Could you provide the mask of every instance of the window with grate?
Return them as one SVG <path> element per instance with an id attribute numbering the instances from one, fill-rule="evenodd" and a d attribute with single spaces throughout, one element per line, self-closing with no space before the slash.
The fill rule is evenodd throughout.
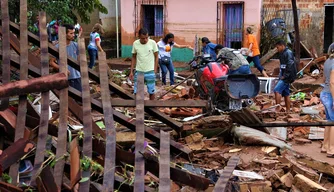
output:
<path id="1" fill-rule="evenodd" d="M 143 20 L 142 18 L 143 23 L 143 27 L 145 27 L 148 31 L 150 36 L 163 36 L 163 6 L 161 5 L 142 5 L 143 7 Z"/>

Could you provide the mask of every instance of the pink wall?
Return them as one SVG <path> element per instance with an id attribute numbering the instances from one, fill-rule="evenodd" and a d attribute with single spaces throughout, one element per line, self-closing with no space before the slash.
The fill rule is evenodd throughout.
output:
<path id="1" fill-rule="evenodd" d="M 216 40 L 217 0 L 167 0 L 166 11 L 167 9 L 167 16 L 165 30 L 174 33 L 176 41 L 180 44 L 194 44 L 194 39 L 196 34 L 200 37 L 206 36 L 214 43 Z M 122 45 L 131 45 L 134 39 L 134 0 L 121 0 L 121 6 L 122 14 L 121 18 L 122 32 Z M 259 41 L 260 34 L 258 29 L 260 25 L 261 0 L 245 0 L 244 3 L 244 27 L 252 26 L 256 26 L 256 33 Z M 232 1 L 239 1 L 237 0 L 229 0 Z"/>

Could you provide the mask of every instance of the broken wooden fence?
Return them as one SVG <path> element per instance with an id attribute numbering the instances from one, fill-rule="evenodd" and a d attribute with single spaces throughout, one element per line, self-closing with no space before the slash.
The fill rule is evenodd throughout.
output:
<path id="1" fill-rule="evenodd" d="M 79 61 L 66 57 L 65 29 L 61 27 L 59 31 L 60 44 L 59 51 L 54 46 L 47 42 L 46 25 L 46 13 L 40 12 L 40 38 L 27 31 L 27 0 L 21 0 L 20 26 L 9 22 L 8 15 L 8 1 L 1 1 L 2 9 L 2 25 L 0 33 L 7 39 L 3 41 L 3 48 L 1 54 L 3 61 L 3 85 L 0 90 L 5 90 L 6 86 L 14 91 L 1 95 L 2 103 L 5 111 L 0 112 L 0 120 L 3 124 L 3 130 L 15 141 L 12 145 L 4 150 L 0 158 L 0 173 L 3 173 L 11 165 L 10 174 L 15 184 L 18 180 L 18 161 L 35 150 L 32 186 L 36 185 L 39 191 L 73 190 L 79 183 L 80 191 L 111 191 L 116 188 L 143 191 L 153 191 L 148 187 L 144 185 L 144 176 L 146 169 L 161 179 L 160 191 L 169 191 L 170 179 L 201 190 L 208 188 L 210 182 L 206 178 L 189 173 L 177 168 L 170 167 L 170 150 L 175 154 L 188 158 L 191 154 L 191 150 L 169 138 L 168 134 L 163 132 L 159 133 L 144 125 L 144 111 L 160 120 L 178 131 L 182 131 L 182 124 L 159 112 L 155 107 L 187 106 L 206 107 L 206 103 L 202 101 L 170 102 L 144 101 L 143 92 L 143 78 L 139 75 L 139 85 L 137 99 L 132 95 L 113 83 L 108 81 L 105 54 L 99 53 L 100 75 L 88 68 L 85 53 L 85 47 L 83 39 L 79 39 L 79 52 L 82 56 Z M 90 169 L 83 169 L 80 165 L 80 153 L 77 139 L 69 140 L 76 131 L 68 132 L 67 123 L 68 109 L 84 124 L 84 136 L 82 160 L 92 161 L 92 151 L 99 153 L 103 161 L 95 160 L 104 167 L 104 174 L 103 185 L 90 181 Z M 136 144 L 135 154 L 129 153 L 116 146 L 114 119 L 118 122 L 132 130 L 137 132 L 138 140 Z M 135 166 L 135 182 L 134 186 L 127 185 L 125 179 L 115 175 L 116 162 L 124 162 Z M 67 63 L 71 66 L 81 71 L 83 92 L 82 93 L 68 86 L 66 79 Z M 49 122 L 49 91 L 53 91 L 58 97 L 60 101 L 59 123 L 58 127 Z M 160 159 L 154 156 L 147 159 L 145 154 L 144 137 L 149 139 L 159 144 L 161 138 L 161 154 Z M 46 164 L 52 154 L 46 154 L 46 141 L 48 134 L 57 138 L 57 145 L 55 151 L 55 170 Z M 61 79 L 52 79 L 47 76 L 49 72 L 49 53 L 59 59 L 60 71 L 56 76 L 61 76 Z M 38 92 L 42 93 L 41 115 L 32 108 L 31 104 L 27 99 L 27 93 Z M 101 84 L 102 101 L 90 98 L 89 85 L 89 78 Z M 106 133 L 97 126 L 90 115 L 92 107 L 105 115 Z M 136 121 L 112 109 L 113 104 L 117 106 L 137 107 Z M 8 96 L 19 95 L 18 117 L 6 105 Z M 15 82 L 17 86 L 9 83 L 8 78 L 10 76 L 9 65 L 16 68 L 20 69 L 20 81 Z M 28 41 L 41 47 L 41 60 L 28 52 Z M 23 191 L 10 184 L 0 184 L 0 189 L 4 191 Z M 116 93 L 123 98 L 131 100 L 110 100 L 110 90 Z M 41 79 L 41 84 L 48 83 L 42 79 L 47 77 L 51 86 L 36 86 L 30 82 L 35 82 Z M 20 56 L 11 58 L 9 43 Z M 19 84 L 22 80 L 29 89 L 24 89 Z M 92 134 L 101 136 L 105 141 L 95 138 Z M 19 41 L 13 34 L 20 35 Z M 36 79 L 27 80 L 29 75 Z M 36 144 L 31 140 L 38 137 Z M 69 155 L 66 147 L 70 147 Z M 76 102 L 83 102 L 81 106 Z M 69 179 L 64 173 L 70 175 Z M 10 34 L 8 28 L 13 32 Z M 69 161 L 65 159 L 69 156 Z"/>

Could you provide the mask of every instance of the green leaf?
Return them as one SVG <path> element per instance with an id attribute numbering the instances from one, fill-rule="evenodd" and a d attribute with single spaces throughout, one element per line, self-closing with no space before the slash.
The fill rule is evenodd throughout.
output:
<path id="1" fill-rule="evenodd" d="M 85 177 L 83 178 L 78 182 L 82 183 L 87 182 L 90 178 L 89 177 Z"/>
<path id="2" fill-rule="evenodd" d="M 105 126 L 103 121 L 99 121 L 95 123 L 102 129 L 105 129 Z"/>

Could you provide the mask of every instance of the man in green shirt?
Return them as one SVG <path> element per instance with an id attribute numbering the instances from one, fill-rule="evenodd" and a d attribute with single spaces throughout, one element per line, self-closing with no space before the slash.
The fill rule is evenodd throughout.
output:
<path id="1" fill-rule="evenodd" d="M 134 94 L 136 94 L 137 88 L 137 77 L 138 73 L 144 73 L 144 80 L 147 86 L 148 92 L 150 96 L 150 100 L 155 100 L 155 75 L 157 71 L 158 61 L 158 49 L 157 45 L 155 41 L 148 38 L 148 33 L 147 29 L 143 28 L 139 30 L 139 39 L 134 42 L 132 52 L 131 71 L 129 77 L 132 81 L 134 78 Z M 135 66 L 136 71 L 133 76 L 133 70 Z"/>

